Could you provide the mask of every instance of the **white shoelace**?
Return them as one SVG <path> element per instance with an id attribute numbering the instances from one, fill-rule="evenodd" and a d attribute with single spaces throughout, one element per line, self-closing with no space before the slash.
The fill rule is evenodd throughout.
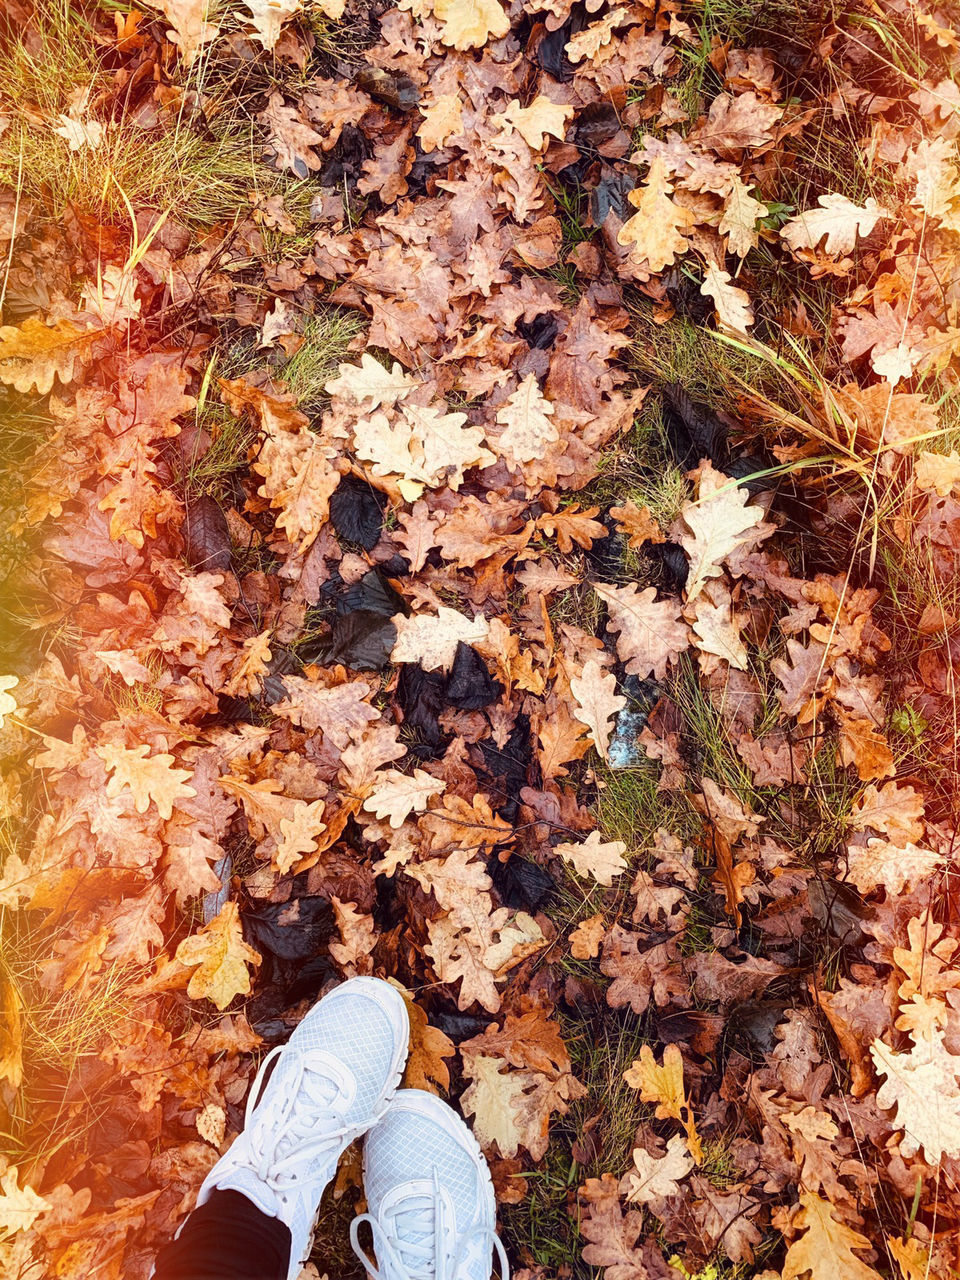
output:
<path id="1" fill-rule="evenodd" d="M 284 1083 L 284 1096 L 276 1107 L 259 1108 L 264 1081 L 272 1062 L 276 1060 L 284 1046 L 277 1046 L 263 1059 L 249 1094 L 245 1114 L 245 1130 L 248 1134 L 257 1176 L 274 1190 L 283 1190 L 299 1180 L 296 1171 L 340 1149 L 361 1131 L 362 1126 L 337 1122 L 340 1118 L 336 1105 L 347 1093 L 349 1080 L 343 1068 L 327 1052 L 297 1055 L 293 1074 Z M 303 1106 L 304 1092 L 312 1105 Z"/>
<path id="2" fill-rule="evenodd" d="M 433 1194 L 425 1193 L 409 1197 L 385 1213 L 383 1222 L 369 1214 L 358 1215 L 351 1224 L 350 1237 L 353 1250 L 366 1267 L 371 1280 L 456 1280 L 458 1269 L 465 1260 L 470 1249 L 478 1241 L 487 1246 L 487 1252 L 496 1251 L 501 1280 L 509 1280 L 509 1265 L 502 1242 L 492 1229 L 482 1224 L 468 1230 L 460 1239 L 452 1253 L 447 1242 L 455 1236 L 455 1224 L 451 1222 L 447 1203 L 440 1194 L 435 1172 Z M 359 1243 L 359 1229 L 364 1222 L 370 1225 L 377 1262 L 373 1261 Z M 405 1223 L 402 1239 L 400 1218 L 415 1215 L 414 1223 Z"/>

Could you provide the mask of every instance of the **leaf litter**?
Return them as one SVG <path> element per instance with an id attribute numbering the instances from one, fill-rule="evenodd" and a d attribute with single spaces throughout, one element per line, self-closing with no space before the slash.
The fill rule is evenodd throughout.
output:
<path id="1" fill-rule="evenodd" d="M 606 1279 L 951 1276 L 960 1264 L 960 968 L 955 876 L 956 448 L 957 37 L 945 8 L 894 1 L 779 40 L 704 26 L 704 6 L 447 0 L 367 12 L 347 3 L 249 5 L 213 14 L 190 1 L 92 19 L 106 69 L 57 113 L 0 99 L 5 116 L 55 139 L 72 165 L 107 146 L 125 111 L 147 129 L 194 128 L 223 103 L 196 66 L 248 66 L 253 145 L 272 189 L 253 189 L 229 229 L 181 224 L 177 209 L 132 208 L 133 226 L 0 191 L 0 236 L 7 255 L 0 369 L 11 412 L 43 426 L 12 441 L 2 548 L 17 604 L 0 709 L 4 737 L 0 1092 L 12 1145 L 0 1168 L 0 1255 L 6 1275 L 142 1277 L 236 1129 L 260 1051 L 282 1040 L 326 986 L 356 973 L 384 975 L 404 988 L 413 1030 L 406 1082 L 458 1101 L 490 1159 L 516 1275 L 535 1280 L 602 1272 Z M 301 403 L 292 389 L 325 315 L 360 317 Z M 812 142 L 825 116 L 851 131 L 847 165 L 830 172 Z M 37 47 L 45 13 L 17 3 L 4 17 L 4 39 Z M 360 1187 L 348 1162 L 333 1194 L 351 1207 Z M 346 58 L 329 53 L 349 30 L 366 33 Z M 669 365 L 694 332 L 702 358 Z"/>

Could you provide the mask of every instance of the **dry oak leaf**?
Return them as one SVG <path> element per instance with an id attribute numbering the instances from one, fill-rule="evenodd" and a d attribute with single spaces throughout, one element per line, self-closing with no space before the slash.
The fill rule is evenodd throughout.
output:
<path id="1" fill-rule="evenodd" d="M 104 330 L 81 327 L 66 319 L 59 319 L 49 326 L 36 317 L 30 317 L 20 326 L 0 326 L 0 382 L 24 394 L 34 390 L 41 396 L 51 392 L 55 379 L 65 386 L 74 380 L 77 365 L 85 362 L 94 339 L 103 334 Z"/>
<path id="2" fill-rule="evenodd" d="M 430 941 L 423 949 L 431 960 L 438 979 L 441 983 L 453 985 L 459 980 L 461 984 L 457 1000 L 458 1008 L 463 1012 L 475 1002 L 491 1013 L 496 1013 L 500 1007 L 501 997 L 496 988 L 494 975 L 484 964 L 486 953 L 492 941 L 489 916 L 466 921 L 460 912 L 452 912 L 435 920 L 428 921 L 427 926 Z"/>
<path id="3" fill-rule="evenodd" d="M 555 846 L 553 851 L 572 865 L 578 874 L 591 877 L 598 883 L 604 886 L 612 885 L 614 878 L 627 869 L 627 864 L 622 855 L 626 852 L 627 846 L 619 841 L 604 842 L 599 832 L 594 831 L 580 844 L 565 843 Z"/>
<path id="4" fill-rule="evenodd" d="M 449 139 L 460 136 L 463 128 L 461 99 L 457 93 L 437 95 L 429 106 L 420 106 L 423 121 L 417 132 L 423 153 L 429 153 L 444 146 Z"/>
<path id="5" fill-rule="evenodd" d="M 818 208 L 803 211 L 783 225 L 779 234 L 792 250 L 813 249 L 826 237 L 825 252 L 835 258 L 852 252 L 858 235 L 865 236 L 870 234 L 878 221 L 890 215 L 870 196 L 862 207 L 837 193 L 830 193 L 818 197 Z"/>
<path id="6" fill-rule="evenodd" d="M 811 708 L 817 706 L 813 696 L 827 676 L 827 646 L 813 641 L 806 648 L 796 640 L 789 638 L 786 645 L 789 662 L 782 658 L 774 659 L 770 664 L 772 672 L 782 686 L 777 696 L 786 715 L 799 717 L 800 723 L 808 723 L 812 717 L 810 713 Z"/>
<path id="7" fill-rule="evenodd" d="M 560 701 L 546 716 L 545 722 L 538 730 L 537 736 L 539 745 L 538 755 L 544 782 L 566 774 L 565 763 L 582 758 L 589 749 L 590 743 L 587 737 L 587 726 L 572 715 L 565 701 Z"/>
<path id="8" fill-rule="evenodd" d="M 809 1273 L 809 1280 L 880 1280 L 878 1273 L 855 1255 L 855 1251 L 871 1250 L 871 1244 L 867 1238 L 835 1216 L 837 1212 L 830 1202 L 809 1191 L 802 1191 L 799 1196 L 800 1209 L 793 1221 L 794 1227 L 804 1232 L 788 1248 L 782 1271 L 782 1280 L 796 1280 Z"/>
<path id="9" fill-rule="evenodd" d="M 639 1017 L 645 1012 L 652 998 L 657 1006 L 668 1003 L 674 996 L 689 996 L 689 987 L 679 968 L 677 942 L 673 940 L 640 950 L 641 935 L 630 932 L 615 924 L 603 940 L 603 952 L 600 967 L 603 974 L 614 979 L 607 991 L 607 1003 L 612 1008 L 622 1008 L 628 1004 Z"/>
<path id="10" fill-rule="evenodd" d="M 481 427 L 464 427 L 468 417 L 462 413 L 442 414 L 437 407 L 403 405 L 401 418 L 392 424 L 384 413 L 376 413 L 362 419 L 353 429 L 357 456 L 372 463 L 374 474 L 385 477 L 396 476 L 398 489 L 406 501 L 415 501 L 427 486 L 436 487 L 444 484 L 456 491 L 463 480 L 464 470 L 475 466 L 486 467 L 496 460 L 494 454 L 482 447 L 484 433 Z"/>
<path id="11" fill-rule="evenodd" d="M 427 812 L 418 820 L 421 830 L 429 832 L 440 845 L 454 845 L 462 851 L 505 843 L 514 838 L 512 825 L 493 813 L 487 797 L 478 793 L 471 803 L 456 795 L 448 797 L 443 805 Z"/>
<path id="12" fill-rule="evenodd" d="M 496 0 L 431 0 L 434 17 L 443 26 L 439 36 L 443 44 L 461 51 L 483 47 L 491 37 L 498 40 L 510 31 L 510 21 L 506 13 Z"/>
<path id="13" fill-rule="evenodd" d="M 581 676 L 570 679 L 570 688 L 577 704 L 573 712 L 574 716 L 589 729 L 593 742 L 603 759 L 607 761 L 609 741 L 613 728 L 612 720 L 626 705 L 627 699 L 616 691 L 616 678 L 612 673 L 605 671 L 595 659 L 590 659 L 584 666 Z"/>
<path id="14" fill-rule="evenodd" d="M 953 490 L 960 482 L 960 456 L 954 448 L 949 455 L 938 454 L 925 451 L 921 452 L 916 459 L 914 467 L 914 474 L 918 488 L 928 491 L 934 491 L 941 497 L 949 496 Z"/>
<path id="15" fill-rule="evenodd" d="M 441 1090 L 448 1090 L 450 1082 L 450 1072 L 445 1060 L 456 1055 L 456 1047 L 451 1039 L 438 1028 L 429 1024 L 427 1014 L 413 1000 L 409 993 L 394 978 L 387 979 L 400 990 L 404 997 L 410 1024 L 410 1050 L 403 1077 L 403 1087 L 420 1089 L 436 1094 Z"/>
<path id="16" fill-rule="evenodd" d="M 664 1157 L 656 1157 L 642 1147 L 636 1147 L 633 1152 L 634 1170 L 629 1171 L 625 1178 L 628 1203 L 653 1204 L 679 1192 L 679 1182 L 689 1174 L 696 1164 L 686 1148 L 686 1140 L 679 1135 L 674 1135 L 667 1141 L 667 1149 Z"/>
<path id="17" fill-rule="evenodd" d="M 599 913 L 583 921 L 570 934 L 570 945 L 571 955 L 576 959 L 593 959 L 599 954 L 601 943 L 606 930 L 605 916 Z"/>
<path id="18" fill-rule="evenodd" d="M 659 1119 L 672 1118 L 682 1123 L 686 1130 L 687 1147 L 695 1162 L 699 1164 L 702 1159 L 702 1149 L 690 1106 L 686 1097 L 683 1074 L 683 1059 L 679 1048 L 675 1043 L 665 1046 L 662 1065 L 657 1063 L 651 1047 L 645 1044 L 641 1048 L 640 1055 L 622 1077 L 629 1086 L 638 1090 L 642 1101 L 656 1104 L 655 1117 Z"/>
<path id="19" fill-rule="evenodd" d="M 18 1167 L 11 1165 L 0 1176 L 0 1239 L 8 1239 L 20 1231 L 28 1231 L 40 1215 L 52 1207 L 50 1203 L 41 1197 L 29 1186 L 18 1187 Z"/>
<path id="20" fill-rule="evenodd" d="M 325 391 L 333 397 L 355 404 L 378 408 L 385 406 L 392 407 L 418 385 L 417 380 L 405 372 L 399 363 L 394 362 L 389 371 L 369 353 L 364 352 L 361 356 L 359 366 L 344 363 L 339 365 L 338 377 L 325 383 Z"/>
<path id="21" fill-rule="evenodd" d="M 537 921 L 525 911 L 518 911 L 512 915 L 507 908 L 500 908 L 490 919 L 498 934 L 498 940 L 487 947 L 483 959 L 485 965 L 499 980 L 524 960 L 546 946 L 548 940 Z"/>
<path id="22" fill-rule="evenodd" d="M 948 1052 L 943 1045 L 944 1033 L 934 1026 L 926 1038 L 921 1038 L 909 1052 L 897 1053 L 877 1037 L 869 1049 L 877 1074 L 887 1077 L 876 1094 L 876 1104 L 883 1109 L 896 1108 L 895 1126 L 904 1131 L 899 1150 L 906 1160 L 922 1149 L 928 1163 L 937 1166 L 944 1155 L 955 1158 L 960 1155 L 960 1058 Z"/>
<path id="23" fill-rule="evenodd" d="M 685 502 L 681 515 L 689 531 L 682 533 L 679 540 L 690 560 L 686 591 L 687 603 L 695 600 L 709 579 L 719 577 L 723 571 L 722 562 L 735 550 L 757 540 L 765 513 L 761 507 L 751 504 L 749 492 L 707 464 L 701 471 L 698 502 Z"/>
<path id="24" fill-rule="evenodd" d="M 656 587 L 650 587 L 640 592 L 634 584 L 622 587 L 595 582 L 594 591 L 607 604 L 610 614 L 606 629 L 619 633 L 616 641 L 618 653 L 623 661 L 627 672 L 645 678 L 651 675 L 662 680 L 669 665 L 675 662 L 690 644 L 689 628 L 681 619 L 681 603 L 676 599 L 656 600 Z"/>
<path id="25" fill-rule="evenodd" d="M 193 775 L 190 770 L 172 768 L 174 757 L 166 752 L 149 757 L 150 747 L 144 744 L 132 749 L 111 744 L 95 748 L 95 752 L 111 774 L 106 787 L 107 797 L 115 797 L 128 791 L 133 795 L 136 812 L 144 814 L 153 800 L 161 817 L 167 819 L 171 818 L 175 800 L 197 796 L 195 790 L 183 783 Z"/>
<path id="26" fill-rule="evenodd" d="M 103 922 L 110 929 L 111 939 L 103 951 L 104 959 L 144 965 L 149 961 L 152 950 L 163 945 L 165 936 L 161 927 L 165 914 L 161 886 L 155 883 L 138 897 L 124 898 L 104 912 Z"/>
<path id="27" fill-rule="evenodd" d="M 629 194 L 628 199 L 639 211 L 626 221 L 617 234 L 617 243 L 628 248 L 631 263 L 640 269 L 654 274 L 673 264 L 678 256 L 686 252 L 689 242 L 684 232 L 695 223 L 696 217 L 690 209 L 674 203 L 670 197 L 674 187 L 667 181 L 665 162 L 659 155 L 651 161 L 646 183 Z"/>
<path id="28" fill-rule="evenodd" d="M 19 1089 L 23 1078 L 22 1041 L 22 1004 L 15 983 L 10 979 L 4 976 L 0 981 L 0 1084 L 6 1083 L 14 1089 Z"/>
<path id="29" fill-rule="evenodd" d="M 887 1248 L 897 1262 L 902 1280 L 929 1280 L 934 1274 L 931 1265 L 930 1253 L 915 1237 L 907 1240 L 897 1237 L 888 1236 L 886 1240 Z"/>
<path id="30" fill-rule="evenodd" d="M 724 158 L 731 153 L 762 146 L 773 138 L 773 128 L 783 113 L 782 108 L 762 100 L 752 91 L 734 96 L 724 93 L 718 94 L 712 101 L 706 122 L 696 130 L 696 141 L 702 147 L 709 148 Z"/>
<path id="31" fill-rule="evenodd" d="M 367 701 L 374 691 L 374 684 L 361 678 L 326 687 L 304 677 L 287 675 L 281 678 L 289 696 L 279 702 L 271 704 L 271 710 L 311 733 L 321 730 L 326 740 L 339 750 L 345 749 L 351 742 L 359 740 L 368 726 L 379 719 L 381 713 Z"/>
<path id="32" fill-rule="evenodd" d="M 536 528 L 543 531 L 549 536 L 556 536 L 558 548 L 564 554 L 571 553 L 575 543 L 589 550 L 595 540 L 609 535 L 606 526 L 593 518 L 600 509 L 593 506 L 581 512 L 577 503 L 558 512 L 541 515 L 536 522 Z"/>
<path id="33" fill-rule="evenodd" d="M 553 1080 L 539 1071 L 500 1069 L 508 1066 L 502 1058 L 479 1054 L 468 1056 L 464 1063 L 464 1074 L 472 1080 L 460 1099 L 463 1112 L 474 1117 L 474 1133 L 484 1150 L 495 1149 L 503 1158 L 513 1158 L 522 1146 L 528 1150 L 535 1161 L 542 1159 L 548 1146 L 550 1116 L 555 1112 L 566 1114 L 569 1101 L 583 1095 L 586 1091 L 568 1071 Z"/>
<path id="34" fill-rule="evenodd" d="M 723 214 L 719 226 L 720 233 L 727 236 L 727 247 L 741 259 L 760 242 L 756 226 L 757 222 L 768 215 L 768 208 L 750 194 L 754 187 L 744 183 L 736 172 L 732 177 L 731 191 L 725 197 Z"/>
<path id="35" fill-rule="evenodd" d="M 892 751 L 885 735 L 870 719 L 849 715 L 837 707 L 837 713 L 840 725 L 837 759 L 844 766 L 854 766 L 861 781 L 872 781 L 894 776 L 896 772 Z"/>
<path id="36" fill-rule="evenodd" d="M 341 942 L 329 942 L 330 955 L 347 975 L 369 974 L 373 971 L 370 955 L 378 939 L 373 916 L 359 911 L 356 903 L 341 901 L 336 895 L 330 897 Z"/>
<path id="37" fill-rule="evenodd" d="M 392 620 L 397 630 L 397 638 L 390 657 L 394 663 L 419 662 L 425 671 L 441 670 L 448 673 L 452 665 L 460 642 L 470 645 L 482 642 L 489 632 L 489 625 L 482 614 L 470 619 L 453 609 L 440 605 L 436 615 L 420 614 L 407 617 L 398 613 Z"/>
<path id="38" fill-rule="evenodd" d="M 412 812 L 421 813 L 426 809 L 428 801 L 445 790 L 445 783 L 433 777 L 424 770 L 416 768 L 410 776 L 395 770 L 387 770 L 377 775 L 377 785 L 363 803 L 363 808 L 375 814 L 378 819 L 389 819 L 390 828 L 398 829 Z"/>
<path id="39" fill-rule="evenodd" d="M 293 18 L 301 7 L 301 0 L 242 0 L 244 7 L 250 11 L 257 38 L 266 51 L 273 51 L 279 37 L 283 24 Z"/>
<path id="40" fill-rule="evenodd" d="M 866 848 L 848 844 L 846 879 L 855 885 L 861 893 L 867 893 L 880 886 L 886 890 L 888 896 L 902 893 L 908 886 L 912 887 L 944 866 L 946 859 L 943 854 L 908 843 L 900 846 L 878 838 L 868 839 Z"/>
<path id="41" fill-rule="evenodd" d="M 613 33 L 614 29 L 630 20 L 629 10 L 624 7 L 618 7 L 573 36 L 564 46 L 565 51 L 569 61 L 575 64 L 580 62 L 585 58 L 594 59 L 601 49 L 611 44 L 614 38 Z"/>
<path id="42" fill-rule="evenodd" d="M 730 790 L 720 788 L 712 779 L 704 776 L 701 781 L 701 795 L 694 795 L 690 798 L 695 806 L 725 838 L 733 846 L 744 836 L 752 839 L 757 835 L 764 818 L 757 815 Z"/>
<path id="43" fill-rule="evenodd" d="M 261 689 L 263 679 L 268 673 L 268 668 L 273 656 L 271 648 L 272 632 L 267 630 L 244 640 L 242 653 L 231 676 L 223 685 L 223 692 L 229 697 L 256 697 Z"/>
<path id="44" fill-rule="evenodd" d="M 628 536 L 630 549 L 637 549 L 645 542 L 657 544 L 665 542 L 665 538 L 658 524 L 646 505 L 639 509 L 633 499 L 627 499 L 622 506 L 609 508 L 609 514 L 617 523 L 617 529 Z"/>
<path id="45" fill-rule="evenodd" d="M 554 406 L 544 398 L 535 375 L 530 373 L 497 412 L 496 421 L 505 428 L 495 443 L 509 465 L 516 466 L 544 458 L 549 448 L 560 440 L 559 432 L 550 419 L 554 412 Z"/>
<path id="46" fill-rule="evenodd" d="M 949 968 L 959 945 L 955 939 L 943 937 L 944 925 L 930 920 L 928 912 L 924 912 L 908 921 L 907 930 L 910 948 L 895 947 L 893 951 L 894 964 L 907 976 L 899 989 L 900 998 L 907 1000 L 918 993 L 926 997 L 960 986 L 960 970 Z"/>
<path id="47" fill-rule="evenodd" d="M 546 1011 L 540 1004 L 519 1014 L 508 1014 L 501 1030 L 494 1023 L 487 1027 L 483 1034 L 461 1042 L 460 1049 L 465 1061 L 468 1056 L 483 1054 L 505 1058 L 511 1066 L 539 1071 L 549 1075 L 567 1072 L 571 1069 L 571 1061 L 557 1024 L 550 1021 Z"/>
<path id="48" fill-rule="evenodd" d="M 209 998 L 222 1012 L 236 996 L 250 994 L 251 983 L 248 965 L 259 966 L 262 956 L 244 941 L 237 903 L 228 900 L 216 916 L 196 933 L 185 939 L 178 946 L 174 957 L 179 963 L 194 970 L 187 987 L 187 993 L 193 999 Z"/>
<path id="49" fill-rule="evenodd" d="M 290 801 L 290 814 L 280 817 L 278 824 L 280 837 L 273 855 L 273 862 L 280 874 L 287 874 L 305 855 L 317 853 L 319 836 L 328 829 L 322 818 L 325 806 L 322 798 L 311 802 L 296 800 Z"/>
<path id="50" fill-rule="evenodd" d="M 11 675 L 0 676 L 0 730 L 4 727 L 4 717 L 17 711 L 17 700 L 8 692 L 19 684 L 19 678 Z"/>
<path id="51" fill-rule="evenodd" d="M 635 1247 L 644 1227 L 644 1218 L 641 1211 L 631 1210 L 624 1214 L 620 1202 L 618 1178 L 607 1172 L 600 1179 L 589 1179 L 580 1190 L 580 1196 L 588 1202 L 587 1212 L 581 1217 L 580 1230 L 589 1243 L 583 1249 L 583 1260 L 590 1266 L 604 1268 L 604 1280 L 647 1280 L 659 1273 L 650 1269 L 642 1252 Z M 662 1255 L 660 1256 L 659 1274 L 664 1275 Z"/>
<path id="52" fill-rule="evenodd" d="M 733 613 L 730 591 L 723 589 L 723 584 L 714 584 L 713 599 L 703 594 L 696 603 L 696 616 L 692 622 L 693 633 L 698 638 L 694 642 L 699 652 L 701 670 L 706 676 L 720 665 L 713 659 L 721 659 L 737 670 L 746 671 L 748 667 L 748 654 L 741 637 L 738 618 Z"/>
<path id="53" fill-rule="evenodd" d="M 190 67 L 203 46 L 216 38 L 220 28 L 217 24 L 208 22 L 209 0 L 158 0 L 157 5 L 171 24 L 171 29 L 166 32 L 167 38 L 178 47 L 185 66 Z"/>
<path id="54" fill-rule="evenodd" d="M 270 94 L 266 106 L 257 118 L 267 129 L 269 147 L 274 156 L 272 163 L 279 170 L 287 170 L 301 177 L 305 177 L 308 170 L 319 170 L 324 162 L 316 148 L 323 148 L 327 139 L 307 122 L 298 106 L 287 105 L 279 92 L 275 91 Z"/>
<path id="55" fill-rule="evenodd" d="M 872 784 L 867 787 L 857 801 L 851 815 L 851 826 L 858 831 L 873 829 L 884 833 L 892 843 L 904 846 L 921 838 L 924 832 L 924 803 L 922 795 L 909 785 L 902 786 L 893 781 L 885 783 L 879 790 Z"/>
<path id="56" fill-rule="evenodd" d="M 432 892 L 438 903 L 444 910 L 457 911 L 472 902 L 489 902 L 488 892 L 493 884 L 483 862 L 475 860 L 472 849 L 456 849 L 443 859 L 430 858 L 404 866 L 405 873 L 417 881 L 426 893 Z"/>
<path id="57" fill-rule="evenodd" d="M 711 297 L 715 306 L 717 325 L 721 332 L 734 336 L 747 337 L 747 331 L 754 321 L 754 315 L 750 298 L 746 291 L 733 284 L 730 273 L 711 262 L 706 265 L 703 282 L 700 289 L 701 295 Z"/>
<path id="58" fill-rule="evenodd" d="M 557 104 L 539 93 L 527 107 L 521 107 L 519 99 L 513 99 L 502 114 L 494 117 L 494 123 L 505 122 L 518 132 L 531 149 L 538 151 L 544 146 L 545 135 L 549 134 L 561 141 L 564 139 L 567 123 L 576 113 L 572 106 Z"/>

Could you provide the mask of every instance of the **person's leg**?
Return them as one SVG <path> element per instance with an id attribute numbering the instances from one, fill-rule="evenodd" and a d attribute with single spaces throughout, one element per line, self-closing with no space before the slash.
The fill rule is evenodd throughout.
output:
<path id="1" fill-rule="evenodd" d="M 351 1227 L 351 1245 L 369 1270 L 374 1264 L 358 1243 L 362 1226 L 369 1226 L 379 1280 L 409 1280 L 413 1277 L 447 1277 L 451 1280 L 492 1280 L 492 1253 L 496 1253 L 501 1278 L 509 1278 L 506 1254 L 496 1232 L 496 1204 L 488 1166 L 474 1137 L 462 1118 L 438 1097 L 418 1090 L 399 1090 L 382 1119 L 368 1132 L 364 1148 L 364 1187 L 370 1212 L 355 1219 Z"/>
<path id="2" fill-rule="evenodd" d="M 286 1280 L 291 1258 L 291 1231 L 279 1218 L 266 1215 L 240 1192 L 215 1190 L 206 1201 L 189 1215 L 177 1237 L 166 1246 L 157 1257 L 153 1280 L 247 1280 Z"/>
<path id="3" fill-rule="evenodd" d="M 197 1206 L 181 1227 L 176 1240 L 158 1258 L 155 1275 L 162 1280 L 295 1280 L 310 1252 L 319 1202 L 345 1148 L 381 1118 L 399 1083 L 409 1049 L 409 1022 L 403 997 L 396 988 L 375 978 L 357 978 L 341 984 L 310 1010 L 283 1047 L 273 1050 L 261 1065 L 248 1097 L 244 1129 L 207 1175 L 198 1193 Z"/>

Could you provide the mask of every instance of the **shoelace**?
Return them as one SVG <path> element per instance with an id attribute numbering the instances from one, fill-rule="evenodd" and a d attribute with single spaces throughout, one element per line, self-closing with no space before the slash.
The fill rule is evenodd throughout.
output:
<path id="1" fill-rule="evenodd" d="M 256 1175 L 274 1190 L 282 1190 L 297 1181 L 296 1169 L 328 1154 L 332 1145 L 349 1141 L 361 1131 L 362 1126 L 335 1123 L 337 1099 L 342 1097 L 348 1082 L 342 1068 L 326 1054 L 310 1056 L 309 1052 L 297 1057 L 293 1074 L 284 1083 L 284 1096 L 276 1111 L 270 1110 L 269 1119 L 257 1114 L 267 1073 L 285 1046 L 277 1046 L 263 1059 L 249 1094 L 245 1112 L 245 1125 L 256 1164 Z M 303 1091 L 314 1105 L 308 1108 L 300 1106 L 299 1114 L 294 1114 L 294 1106 Z"/>
<path id="2" fill-rule="evenodd" d="M 509 1265 L 502 1242 L 492 1229 L 481 1223 L 464 1233 L 452 1254 L 444 1244 L 453 1232 L 446 1201 L 441 1197 L 435 1171 L 433 1194 L 412 1196 L 399 1204 L 381 1221 L 368 1213 L 357 1216 L 351 1224 L 350 1237 L 353 1251 L 366 1266 L 370 1280 L 456 1280 L 458 1270 L 476 1241 L 486 1244 L 488 1252 L 495 1250 L 500 1269 L 500 1280 L 509 1280 Z M 414 1229 L 420 1240 L 401 1239 L 399 1217 L 411 1214 L 421 1217 Z M 370 1225 L 377 1262 L 373 1261 L 359 1243 L 359 1229 L 364 1222 Z"/>

